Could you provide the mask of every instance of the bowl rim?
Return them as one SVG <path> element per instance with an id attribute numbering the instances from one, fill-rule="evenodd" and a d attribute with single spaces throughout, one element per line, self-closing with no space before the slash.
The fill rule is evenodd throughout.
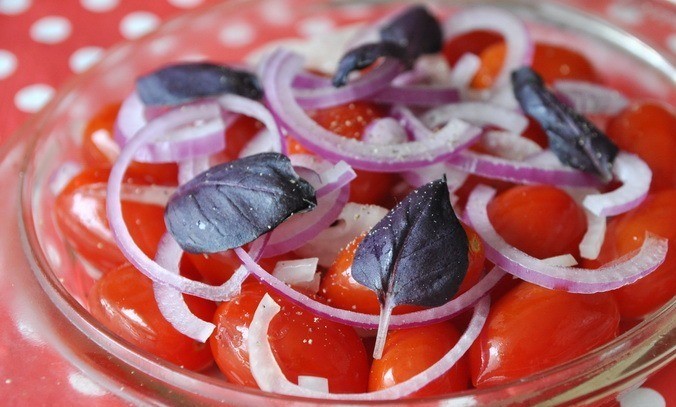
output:
<path id="1" fill-rule="evenodd" d="M 141 371 L 165 372 L 159 379 L 178 387 L 187 382 L 198 382 L 207 384 L 216 391 L 224 389 L 272 400 L 334 404 L 331 400 L 305 398 L 272 393 L 234 384 L 196 372 L 189 371 L 153 355 L 119 337 L 96 320 L 67 290 L 59 280 L 49 262 L 37 235 L 37 230 L 33 217 L 30 181 L 31 158 L 39 142 L 46 136 L 40 132 L 66 103 L 81 83 L 95 78 L 98 68 L 115 54 L 173 32 L 175 26 L 218 9 L 233 9 L 242 4 L 260 3 L 260 0 L 235 0 L 225 3 L 215 4 L 187 12 L 166 21 L 153 33 L 138 39 L 119 43 L 106 50 L 104 57 L 91 68 L 81 74 L 72 76 L 57 92 L 50 102 L 21 126 L 0 149 L 0 155 L 6 156 L 13 147 L 23 143 L 25 155 L 21 163 L 19 186 L 19 228 L 24 251 L 34 275 L 52 302 L 73 326 L 88 336 L 90 340 L 109 353 L 105 346 L 111 345 L 120 350 L 120 354 L 110 353 L 115 357 Z M 635 347 L 651 342 L 658 336 L 673 331 L 676 324 L 676 297 L 631 329 L 603 346 L 563 364 L 514 381 L 484 389 L 473 389 L 441 396 L 433 396 L 416 399 L 406 399 L 405 403 L 413 405 L 441 401 L 449 401 L 466 397 L 494 395 L 507 402 L 512 398 L 522 400 L 524 391 L 526 396 L 540 390 L 553 387 L 571 379 L 580 378 L 586 373 L 606 367 Z M 607 387 L 632 375 L 652 372 L 676 359 L 676 343 L 656 357 L 634 368 L 601 388 Z M 348 401 L 353 405 L 391 405 L 395 401 Z M 582 11 L 557 3 L 553 3 L 557 6 L 580 15 Z M 605 21 L 599 20 L 605 25 L 627 35 L 631 35 Z M 526 0 L 511 0 L 503 3 L 528 5 Z M 364 0 L 368 3 L 379 4 L 384 2 Z M 322 5 L 330 5 L 336 3 L 329 0 Z M 144 369 L 139 363 L 149 364 Z M 89 336 L 93 331 L 98 337 Z M 465 1 L 450 1 L 455 4 Z M 301 0 L 312 4 L 312 0 Z M 492 0 L 483 2 L 498 3 Z M 653 49 L 644 43 L 645 47 Z"/>

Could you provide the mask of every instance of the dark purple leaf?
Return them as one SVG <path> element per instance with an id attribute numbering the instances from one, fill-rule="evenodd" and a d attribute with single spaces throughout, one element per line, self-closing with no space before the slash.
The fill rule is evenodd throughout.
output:
<path id="1" fill-rule="evenodd" d="M 241 246 L 252 241 L 273 229 L 293 214 L 310 210 L 316 206 L 315 190 L 310 184 L 295 173 L 288 158 L 278 153 L 262 153 L 215 166 L 180 187 L 168 202 L 165 212 L 165 219 L 168 229 L 182 248 L 191 253 L 213 253 Z"/>
<path id="2" fill-rule="evenodd" d="M 549 147 L 556 155 L 562 163 L 571 167 L 599 175 L 603 181 L 607 182 L 612 179 L 612 168 L 613 162 L 618 152 L 618 147 L 602 132 L 587 119 L 575 111 L 570 105 L 559 99 L 545 87 L 541 77 L 529 67 L 524 67 L 512 72 L 512 87 L 515 95 L 525 113 L 535 119 L 548 135 Z"/>
<path id="3" fill-rule="evenodd" d="M 212 97 L 228 93 L 235 94 L 257 100 L 263 96 L 263 92 L 257 77 L 252 73 L 206 62 L 186 63 L 168 66 L 141 77 L 137 79 L 136 87 L 141 100 L 147 105 L 166 106 L 183 104 L 199 98 Z"/>
<path id="4" fill-rule="evenodd" d="M 346 84 L 348 76 L 352 71 L 365 68 L 371 65 L 380 57 L 391 57 L 401 60 L 406 67 L 410 69 L 417 58 L 422 55 L 440 52 L 443 44 L 443 34 L 439 22 L 424 6 L 412 6 L 391 21 L 380 30 L 380 42 L 363 45 L 347 52 L 342 58 L 333 79 L 334 86 L 338 87 Z"/>

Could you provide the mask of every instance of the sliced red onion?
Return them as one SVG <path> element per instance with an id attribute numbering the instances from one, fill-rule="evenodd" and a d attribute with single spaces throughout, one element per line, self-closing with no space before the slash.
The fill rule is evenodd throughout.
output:
<path id="1" fill-rule="evenodd" d="M 373 329 L 378 328 L 379 316 L 340 309 L 317 301 L 294 290 L 271 275 L 252 259 L 250 254 L 241 248 L 235 248 L 235 252 L 245 266 L 255 277 L 275 291 L 302 307 L 330 320 L 357 327 Z M 495 268 L 474 286 L 464 293 L 441 306 L 411 313 L 391 316 L 390 323 L 390 328 L 405 328 L 430 324 L 448 319 L 464 311 L 475 304 L 490 291 L 505 274 L 502 270 Z"/>
<path id="2" fill-rule="evenodd" d="M 242 149 L 239 154 L 240 158 L 267 152 L 275 152 L 279 145 L 278 136 L 274 135 L 266 129 L 263 129 L 256 134 Z"/>
<path id="3" fill-rule="evenodd" d="M 490 299 L 486 296 L 476 307 L 468 327 L 455 345 L 439 360 L 428 368 L 407 380 L 385 389 L 367 393 L 347 394 L 338 394 L 312 390 L 292 383 L 285 377 L 272 352 L 268 338 L 268 331 L 269 325 L 274 316 L 280 311 L 280 307 L 267 293 L 259 304 L 249 329 L 248 344 L 251 372 L 259 387 L 264 391 L 303 397 L 336 400 L 389 400 L 400 399 L 417 391 L 438 378 L 450 369 L 466 352 L 479 335 L 486 321 L 489 311 Z"/>
<path id="4" fill-rule="evenodd" d="M 446 42 L 461 35 L 476 30 L 483 30 L 496 32 L 503 37 L 506 47 L 506 53 L 502 67 L 495 80 L 494 87 L 498 88 L 504 86 L 509 85 L 510 75 L 512 71 L 524 65 L 531 65 L 534 49 L 534 45 L 527 28 L 521 20 L 506 10 L 493 7 L 476 7 L 462 10 L 453 14 L 443 25 L 443 27 Z"/>
<path id="5" fill-rule="evenodd" d="M 272 274 L 281 281 L 295 288 L 301 288 L 313 293 L 318 293 L 321 276 L 317 272 L 318 258 L 314 257 L 294 260 L 281 261 L 277 262 Z"/>
<path id="6" fill-rule="evenodd" d="M 483 134 L 481 140 L 481 145 L 485 151 L 493 155 L 510 160 L 521 161 L 535 154 L 542 152 L 542 148 L 538 144 L 531 140 L 514 133 L 506 131 L 488 131 Z"/>
<path id="7" fill-rule="evenodd" d="M 648 234 L 640 250 L 614 263 L 605 265 L 595 270 L 582 268 L 551 266 L 540 260 L 532 257 L 505 242 L 497 233 L 489 220 L 486 207 L 494 195 L 496 190 L 482 185 L 475 188 L 469 198 L 466 211 L 472 226 L 485 243 L 486 258 L 502 269 L 524 280 L 547 288 L 579 293 L 592 293 L 612 290 L 634 282 L 656 269 L 664 260 L 668 246 L 668 240 Z"/>
<path id="8" fill-rule="evenodd" d="M 325 393 L 329 393 L 329 386 L 328 379 L 323 377 L 312 376 L 302 375 L 298 375 L 298 386 L 310 390 Z"/>
<path id="9" fill-rule="evenodd" d="M 570 168 L 558 165 L 549 167 L 545 165 L 535 165 L 527 161 L 513 161 L 468 151 L 464 151 L 459 154 L 448 159 L 447 163 L 454 168 L 477 175 L 493 179 L 498 179 L 512 182 L 530 184 L 545 184 L 561 186 L 594 186 L 600 182 L 593 175 Z"/>
<path id="10" fill-rule="evenodd" d="M 494 126 L 520 135 L 528 125 L 528 119 L 522 114 L 510 109 L 488 103 L 476 102 L 460 102 L 462 103 L 449 104 L 431 109 L 421 116 L 421 120 L 427 127 L 432 129 L 440 127 L 451 119 L 458 119 L 466 121 L 479 126 Z"/>
<path id="11" fill-rule="evenodd" d="M 159 282 L 153 282 L 154 295 L 160 311 L 163 316 L 176 330 L 193 339 L 202 342 L 206 342 L 215 328 L 213 323 L 205 321 L 194 315 L 187 305 L 181 292 L 169 286 Z M 159 266 L 163 267 L 177 275 L 179 274 L 179 267 L 183 251 L 170 234 L 166 233 L 161 240 L 159 244 L 155 260 Z"/>
<path id="12" fill-rule="evenodd" d="M 415 86 L 410 85 L 406 86 L 389 86 L 367 98 L 377 103 L 392 104 L 402 104 L 410 106 L 427 106 L 425 107 L 436 106 L 457 102 L 461 99 L 458 89 L 451 87 L 428 86 L 417 85 Z"/>
<path id="13" fill-rule="evenodd" d="M 466 180 L 469 175 L 467 172 L 458 170 L 445 163 L 438 163 L 427 167 L 402 173 L 402 177 L 411 187 L 418 188 L 432 181 L 439 179 L 442 175 L 446 175 L 449 192 L 452 193 L 458 190 Z"/>
<path id="14" fill-rule="evenodd" d="M 424 141 L 436 136 L 448 134 L 451 137 L 458 134 L 462 134 L 459 129 L 469 128 L 472 129 L 471 136 L 462 140 L 462 147 L 458 148 L 457 152 L 462 151 L 479 140 L 481 131 L 477 128 L 470 126 L 464 121 L 457 119 L 451 119 L 435 132 L 431 130 L 420 121 L 410 109 L 402 106 L 395 106 L 392 110 L 392 115 L 400 120 L 404 127 L 413 137 L 416 141 Z M 435 163 L 428 163 L 426 167 Z"/>
<path id="15" fill-rule="evenodd" d="M 222 118 L 220 108 L 214 102 L 202 102 L 178 107 L 177 109 L 201 112 L 192 122 L 187 122 L 181 126 L 173 129 L 162 137 L 145 146 L 136 153 L 135 161 L 154 163 L 183 161 L 195 157 L 213 154 L 225 148 L 224 132 L 226 127 L 233 119 L 232 117 Z M 116 123 L 115 140 L 120 146 L 124 146 L 137 132 L 147 124 L 144 114 L 144 106 L 137 94 L 133 92 L 122 104 Z"/>
<path id="16" fill-rule="evenodd" d="M 358 140 L 345 138 L 325 129 L 309 117 L 294 99 L 291 83 L 302 64 L 302 59 L 296 55 L 279 49 L 266 60 L 262 69 L 262 80 L 269 104 L 284 129 L 300 141 L 306 147 L 330 161 L 344 161 L 356 168 L 372 171 L 399 172 L 424 166 L 441 161 L 457 153 L 458 149 L 466 146 L 468 140 L 473 140 L 477 134 L 477 129 L 469 126 L 457 126 L 457 133 L 441 132 L 421 142 L 410 142 L 389 146 L 371 145 Z"/>
<path id="17" fill-rule="evenodd" d="M 606 225 L 607 218 L 604 216 L 596 216 L 586 208 L 584 209 L 587 223 L 587 229 L 579 245 L 580 256 L 583 258 L 593 260 L 597 258 L 600 253 L 601 248 L 605 239 Z M 581 207 L 586 196 L 599 193 L 597 189 L 591 188 L 578 188 L 566 190 Z"/>
<path id="18" fill-rule="evenodd" d="M 122 150 L 118 159 L 112 168 L 108 183 L 106 204 L 108 218 L 112 233 L 118 246 L 127 259 L 138 269 L 151 280 L 163 283 L 183 293 L 194 295 L 203 298 L 218 301 L 228 297 L 239 290 L 241 282 L 234 278 L 220 286 L 213 286 L 185 278 L 159 265 L 147 256 L 135 243 L 129 231 L 122 215 L 121 196 L 124 175 L 138 150 L 170 131 L 193 122 L 200 117 L 203 111 L 192 109 L 176 109 L 149 123 L 132 138 Z M 246 113 L 239 110 L 234 102 L 228 107 L 233 111 L 239 113 Z M 246 276 L 246 271 L 242 271 L 238 274 Z"/>
<path id="19" fill-rule="evenodd" d="M 626 97 L 616 90 L 608 87 L 583 81 L 569 80 L 558 80 L 553 83 L 554 90 L 565 97 L 570 103 L 575 110 L 582 114 L 588 115 L 592 114 L 615 115 L 625 108 L 629 103 Z"/>
<path id="20" fill-rule="evenodd" d="M 468 89 L 477 72 L 481 65 L 481 60 L 477 55 L 470 53 L 464 53 L 456 63 L 451 72 L 450 79 L 451 83 L 455 86 L 462 89 Z"/>
<path id="21" fill-rule="evenodd" d="M 121 192 L 121 201 L 138 203 L 165 207 L 168 200 L 175 191 L 176 187 L 170 187 L 158 185 L 138 185 L 126 183 L 122 185 Z M 108 193 L 103 189 L 95 189 L 91 188 L 92 184 L 81 187 L 88 189 L 87 193 L 88 195 L 106 198 Z"/>
<path id="22" fill-rule="evenodd" d="M 610 192 L 601 194 L 589 195 L 584 199 L 583 203 L 584 207 L 597 216 L 614 216 L 628 211 L 638 206 L 645 198 L 649 190 L 652 177 L 652 172 L 646 163 L 637 156 L 623 152 L 616 157 L 613 167 L 613 172 L 618 180 L 622 181 L 622 186 Z"/>
<path id="23" fill-rule="evenodd" d="M 318 256 L 321 267 L 329 267 L 337 256 L 340 250 L 357 237 L 369 231 L 387 214 L 388 210 L 382 207 L 374 205 L 365 205 L 349 202 L 344 207 L 334 224 L 323 230 L 315 237 L 296 250 L 296 253 L 301 256 Z"/>
<path id="24" fill-rule="evenodd" d="M 305 109 L 321 109 L 344 104 L 360 100 L 366 99 L 386 88 L 392 81 L 404 68 L 399 62 L 393 59 L 386 59 L 380 66 L 343 86 L 338 89 L 328 82 L 327 86 L 319 88 L 312 88 L 296 89 L 292 92 L 295 96 L 297 103 Z"/>
<path id="25" fill-rule="evenodd" d="M 398 121 L 391 117 L 387 117 L 375 120 L 366 127 L 362 140 L 367 143 L 380 145 L 397 144 L 403 143 L 407 141 L 408 137 L 406 130 L 400 125 Z"/>

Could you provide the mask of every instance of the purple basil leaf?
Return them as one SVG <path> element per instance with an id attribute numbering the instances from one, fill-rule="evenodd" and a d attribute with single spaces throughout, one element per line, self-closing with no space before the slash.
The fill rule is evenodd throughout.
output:
<path id="1" fill-rule="evenodd" d="M 443 45 L 443 35 L 441 27 L 436 18 L 423 6 L 412 6 L 392 20 L 380 30 L 380 42 L 360 46 L 347 52 L 342 58 L 333 79 L 334 86 L 338 87 L 346 84 L 348 76 L 352 71 L 365 68 L 371 65 L 380 57 L 390 57 L 398 59 L 409 69 L 413 66 L 413 62 L 421 55 L 440 52 Z"/>
<path id="2" fill-rule="evenodd" d="M 313 209 L 316 205 L 315 190 L 310 184 L 295 173 L 288 158 L 278 153 L 262 153 L 218 165 L 211 168 L 180 187 L 169 200 L 165 212 L 165 221 L 170 232 L 184 250 L 191 253 L 213 253 L 241 246 L 252 241 L 273 229 L 294 213 L 304 212 Z"/>
<path id="3" fill-rule="evenodd" d="M 618 152 L 618 147 L 602 132 L 587 119 L 578 113 L 568 104 L 558 98 L 546 88 L 541 77 L 530 68 L 524 67 L 512 72 L 512 83 L 514 94 L 525 113 L 535 119 L 548 135 L 549 147 L 557 156 L 562 163 L 571 167 L 599 175 L 603 181 L 607 182 L 612 179 L 612 168 L 613 162 Z"/>
<path id="4" fill-rule="evenodd" d="M 146 105 L 163 106 L 169 106 L 183 104 L 201 98 L 212 97 L 228 93 L 235 94 L 257 100 L 263 96 L 263 92 L 257 77 L 252 73 L 206 62 L 186 63 L 167 66 L 137 79 L 136 88 L 141 99 Z"/>
<path id="5" fill-rule="evenodd" d="M 383 218 L 366 236 L 356 251 L 352 267 L 352 277 L 361 284 L 375 291 L 382 306 L 388 303 L 392 305 L 409 304 L 425 306 L 439 306 L 450 300 L 456 293 L 467 271 L 468 265 L 468 239 L 464 230 L 452 209 L 445 178 L 428 183 L 412 192 Z"/>

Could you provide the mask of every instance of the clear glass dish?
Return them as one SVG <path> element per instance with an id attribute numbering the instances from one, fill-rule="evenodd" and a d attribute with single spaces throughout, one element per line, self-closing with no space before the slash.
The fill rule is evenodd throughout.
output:
<path id="1" fill-rule="evenodd" d="M 50 104 L 21 129 L 4 150 L 0 178 L 7 191 L 18 195 L 18 203 L 11 199 L 2 208 L 6 214 L 0 250 L 17 256 L 4 256 L 3 265 L 28 273 L 27 261 L 43 291 L 37 290 L 28 283 L 18 285 L 18 296 L 29 298 L 51 343 L 72 363 L 112 393 L 137 404 L 208 405 L 220 403 L 243 405 L 317 405 L 329 403 L 319 400 L 307 400 L 271 394 L 230 384 L 218 379 L 184 370 L 136 348 L 110 332 L 94 319 L 83 306 L 87 291 L 94 282 L 86 267 L 64 244 L 52 221 L 50 210 L 54 197 L 49 187 L 57 168 L 68 160 L 77 161 L 82 131 L 88 119 L 104 105 L 123 99 L 133 87 L 134 80 L 140 74 L 172 61 L 206 58 L 221 61 L 237 61 L 261 44 L 375 17 L 405 2 L 343 2 L 302 0 L 274 1 L 237 1 L 233 0 L 176 18 L 148 37 L 114 47 L 97 65 L 62 88 Z M 569 363 L 510 384 L 479 391 L 474 390 L 443 397 L 404 401 L 401 405 L 531 405 L 541 403 L 548 405 L 596 405 L 614 399 L 620 393 L 639 385 L 650 375 L 676 358 L 676 301 L 672 301 L 629 331 L 607 345 Z M 676 69 L 673 60 L 659 45 L 652 47 L 599 16 L 593 5 L 587 7 L 590 14 L 570 6 L 583 7 L 583 1 L 567 3 L 511 0 L 507 1 L 481 2 L 509 8 L 529 21 L 537 38 L 568 44 L 582 50 L 594 63 L 609 84 L 625 89 L 632 98 L 654 98 L 675 102 Z M 430 3 L 438 10 L 448 10 L 473 1 L 438 1 Z M 266 28 L 256 31 L 241 25 L 255 20 Z M 644 2 L 659 7 L 670 7 L 661 3 Z M 394 405 L 389 402 L 368 404 Z"/>

